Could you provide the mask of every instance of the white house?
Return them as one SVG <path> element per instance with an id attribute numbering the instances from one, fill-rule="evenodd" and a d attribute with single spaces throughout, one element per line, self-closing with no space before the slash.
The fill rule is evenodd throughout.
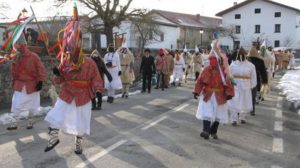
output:
<path id="1" fill-rule="evenodd" d="M 268 46 L 279 47 L 289 47 L 295 49 L 300 49 L 300 10 L 286 5 L 269 0 L 247 0 L 238 4 L 236 3 L 231 7 L 216 14 L 216 16 L 222 17 L 222 26 L 230 33 L 227 33 L 226 37 L 221 38 L 221 42 L 223 45 L 227 45 L 233 48 L 238 46 L 242 46 L 246 48 L 250 48 L 253 41 L 255 41 L 258 37 L 262 40 L 265 40 Z"/>

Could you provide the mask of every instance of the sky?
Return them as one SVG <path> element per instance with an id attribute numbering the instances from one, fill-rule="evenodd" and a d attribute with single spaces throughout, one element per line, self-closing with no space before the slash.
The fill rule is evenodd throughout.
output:
<path id="1" fill-rule="evenodd" d="M 195 14 L 199 14 L 205 16 L 213 16 L 217 13 L 232 6 L 235 1 L 239 3 L 245 0 L 133 0 L 131 8 L 145 8 L 150 10 L 153 9 L 157 9 L 178 12 L 182 13 Z M 69 1 L 69 5 L 67 5 L 59 10 L 53 6 L 54 0 L 44 0 L 43 2 L 33 3 L 29 4 L 28 0 L 0 0 L 0 4 L 7 3 L 10 7 L 10 9 L 5 11 L 0 11 L 0 13 L 5 13 L 6 17 L 11 18 L 16 18 L 21 10 L 25 7 L 29 12 L 30 10 L 29 6 L 31 5 L 33 8 L 37 17 L 43 17 L 52 16 L 58 13 L 65 15 L 71 15 L 72 9 L 71 0 Z M 299 0 L 274 0 L 274 1 L 300 9 L 300 5 Z M 80 7 L 78 11 L 82 14 L 88 12 L 85 10 L 80 10 Z M 4 16 L 0 16 L 0 23 L 4 18 Z M 124 2 L 128 0 L 120 0 Z"/>

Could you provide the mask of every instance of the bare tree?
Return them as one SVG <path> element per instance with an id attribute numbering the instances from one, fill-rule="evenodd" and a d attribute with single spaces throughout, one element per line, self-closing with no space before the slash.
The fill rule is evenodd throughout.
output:
<path id="1" fill-rule="evenodd" d="M 140 17 L 137 17 L 132 19 L 133 24 L 133 28 L 134 34 L 139 34 L 136 36 L 140 38 L 137 41 L 139 47 L 139 51 L 143 51 L 145 46 L 151 44 L 151 43 L 159 41 L 162 35 L 163 35 L 159 28 L 159 26 L 155 21 L 151 13 L 148 13 Z"/>
<path id="2" fill-rule="evenodd" d="M 120 1 L 122 0 L 77 0 L 78 2 L 88 9 L 96 14 L 93 18 L 99 18 L 103 21 L 104 29 L 104 34 L 106 35 L 107 39 L 107 44 L 109 44 L 113 43 L 114 39 L 113 38 L 113 28 L 115 27 L 119 27 L 122 21 L 126 20 L 128 18 L 133 16 L 137 16 L 145 12 L 143 11 L 145 10 L 138 9 L 134 9 L 130 10 L 129 8 L 133 0 L 126 0 L 124 4 L 123 5 Z M 57 6 L 60 6 L 64 4 L 70 0 L 55 0 Z M 30 0 L 34 2 L 37 1 L 43 1 L 41 0 Z"/>
<path id="3" fill-rule="evenodd" d="M 291 46 L 294 42 L 292 38 L 290 37 L 286 37 L 283 42 L 282 46 L 287 47 L 291 47 Z"/>
<path id="4" fill-rule="evenodd" d="M 236 32 L 234 25 L 233 25 L 226 27 L 218 28 L 220 33 L 221 33 L 222 36 L 231 38 L 233 43 L 236 41 L 237 37 L 236 38 L 236 34 L 235 30 Z"/>

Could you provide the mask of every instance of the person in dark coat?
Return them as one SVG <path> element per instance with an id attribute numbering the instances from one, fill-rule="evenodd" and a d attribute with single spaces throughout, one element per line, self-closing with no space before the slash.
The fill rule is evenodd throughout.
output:
<path id="1" fill-rule="evenodd" d="M 112 81 L 112 77 L 110 73 L 108 71 L 104 63 L 104 62 L 100 56 L 99 52 L 96 50 L 94 50 L 91 55 L 91 57 L 95 62 L 97 65 L 101 78 L 102 79 L 104 79 L 104 74 L 105 74 L 107 78 L 110 82 Z M 96 106 L 96 98 L 93 98 L 92 101 L 92 110 L 101 110 L 102 108 L 102 95 L 99 91 L 98 93 L 97 91 L 96 96 L 98 100 Z M 104 83 L 103 84 L 104 86 Z"/>
<path id="2" fill-rule="evenodd" d="M 142 58 L 142 60 L 140 68 L 140 72 L 142 73 L 143 82 L 142 83 L 142 92 L 146 92 L 146 81 L 147 83 L 148 93 L 151 93 L 151 86 L 152 74 L 156 73 L 155 72 L 155 61 L 154 57 L 149 54 L 151 53 L 150 49 L 145 49 L 144 54 L 145 54 Z"/>
<path id="3" fill-rule="evenodd" d="M 252 96 L 253 106 L 253 110 L 251 113 L 251 115 L 255 116 L 255 108 L 256 98 L 257 92 L 260 92 L 261 88 L 262 85 L 267 84 L 268 80 L 267 73 L 263 58 L 259 55 L 257 48 L 257 43 L 254 42 L 252 47 L 248 55 L 249 56 L 248 59 L 251 63 L 255 65 L 257 77 L 257 84 L 256 88 L 252 89 Z"/>

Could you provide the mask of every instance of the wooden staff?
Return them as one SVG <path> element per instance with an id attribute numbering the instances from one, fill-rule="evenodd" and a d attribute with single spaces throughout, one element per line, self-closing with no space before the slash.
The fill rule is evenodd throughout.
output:
<path id="1" fill-rule="evenodd" d="M 32 13 L 34 16 L 34 18 L 40 33 L 42 37 L 42 39 L 45 45 L 47 52 L 47 53 L 50 57 L 50 54 L 48 44 L 45 40 L 45 37 L 44 37 L 42 29 L 40 25 L 37 20 L 36 16 L 32 7 L 31 5 L 30 8 L 32 12 Z M 51 66 L 52 64 L 52 58 L 51 60 Z"/>

